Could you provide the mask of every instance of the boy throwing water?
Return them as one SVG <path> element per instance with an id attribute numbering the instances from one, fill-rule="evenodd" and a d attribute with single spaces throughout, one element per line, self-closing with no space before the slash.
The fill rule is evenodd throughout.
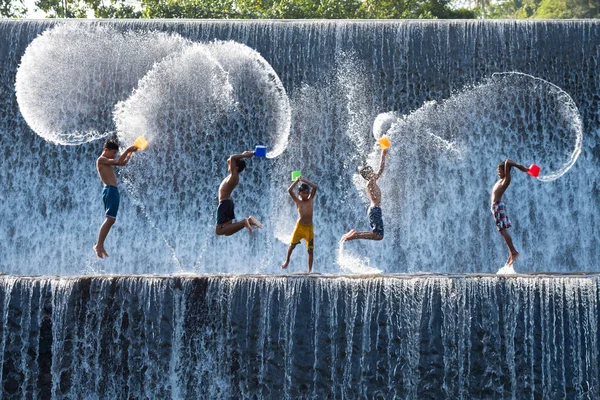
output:
<path id="1" fill-rule="evenodd" d="M 297 206 L 298 214 L 298 218 L 287 253 L 285 261 L 280 268 L 286 269 L 289 264 L 291 255 L 295 247 L 304 239 L 306 243 L 308 254 L 308 273 L 312 272 L 314 244 L 313 213 L 314 205 L 314 199 L 317 190 L 317 186 L 304 178 L 298 177 L 288 189 L 288 192 Z M 294 192 L 294 188 L 300 182 L 302 182 L 298 190 L 298 196 Z"/>
<path id="2" fill-rule="evenodd" d="M 216 235 L 221 235 L 230 236 L 244 228 L 253 233 L 252 225 L 262 229 L 262 225 L 254 217 L 250 216 L 240 221 L 234 223 L 235 216 L 234 211 L 234 204 L 231 198 L 231 192 L 235 189 L 239 182 L 239 173 L 245 169 L 246 165 L 244 158 L 251 158 L 255 153 L 251 151 L 246 151 L 241 154 L 231 155 L 227 161 L 229 174 L 222 182 L 219 187 L 218 196 L 219 203 L 217 211 L 217 220 L 215 230 Z"/>
<path id="3" fill-rule="evenodd" d="M 368 166 L 361 167 L 359 170 L 360 175 L 367 181 L 366 187 L 366 191 L 370 201 L 370 206 L 368 210 L 368 216 L 372 231 L 370 232 L 358 232 L 353 229 L 342 236 L 342 240 L 346 241 L 358 239 L 377 240 L 382 240 L 384 237 L 384 229 L 382 217 L 382 211 L 380 206 L 381 202 L 381 191 L 376 181 L 381 177 L 384 170 L 386 157 L 388 149 L 383 149 L 381 155 L 381 159 L 379 169 L 377 173 L 374 172 L 372 167 Z"/>
<path id="4" fill-rule="evenodd" d="M 102 197 L 105 209 L 105 220 L 100 229 L 98 235 L 97 243 L 92 247 L 99 258 L 109 257 L 104 247 L 105 240 L 112 226 L 116 221 L 117 213 L 119 208 L 120 198 L 116 176 L 114 170 L 114 166 L 124 166 L 129 162 L 131 155 L 138 149 L 134 146 L 128 147 L 124 153 L 117 159 L 115 159 L 119 146 L 115 140 L 108 140 L 105 144 L 101 155 L 97 160 L 96 165 L 99 176 L 104 186 L 102 193 Z"/>
<path id="5" fill-rule="evenodd" d="M 508 217 L 505 204 L 502 200 L 502 196 L 510 184 L 511 180 L 511 167 L 515 167 L 524 172 L 527 172 L 527 168 L 508 159 L 499 164 L 497 168 L 497 172 L 499 179 L 493 187 L 491 199 L 491 211 L 494 217 L 497 229 L 504 239 L 509 249 L 509 256 L 505 266 L 509 267 L 513 265 L 519 255 L 513 244 L 511 237 L 507 230 L 512 224 Z"/>

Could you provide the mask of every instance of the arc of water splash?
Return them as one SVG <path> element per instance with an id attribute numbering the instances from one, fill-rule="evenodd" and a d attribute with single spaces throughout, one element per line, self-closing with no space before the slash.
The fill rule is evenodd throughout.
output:
<path id="1" fill-rule="evenodd" d="M 516 71 L 509 72 L 497 72 L 492 74 L 492 78 L 500 76 L 518 75 L 542 82 L 552 87 L 558 91 L 558 93 L 564 95 L 567 100 L 566 106 L 577 116 L 574 122 L 576 130 L 576 137 L 574 149 L 568 161 L 558 170 L 547 175 L 539 176 L 538 179 L 544 182 L 550 182 L 556 180 L 567 172 L 576 162 L 581 152 L 583 141 L 583 133 L 581 116 L 575 102 L 569 94 L 561 88 L 553 83 L 531 75 Z"/>
<path id="2" fill-rule="evenodd" d="M 253 49 L 241 43 L 236 42 L 232 40 L 228 41 L 220 41 L 216 40 L 207 46 L 208 52 L 211 52 L 212 46 L 218 46 L 222 44 L 232 43 L 246 47 L 251 51 L 252 60 L 259 64 L 263 68 L 266 73 L 266 76 L 273 82 L 275 90 L 279 94 L 279 98 L 283 104 L 282 107 L 285 116 L 283 121 L 282 132 L 279 132 L 279 139 L 272 145 L 272 149 L 267 152 L 266 158 L 274 158 L 280 155 L 287 147 L 291 126 L 291 112 L 292 110 L 289 98 L 281 80 L 278 75 L 269 62 L 264 59 L 260 53 Z"/>

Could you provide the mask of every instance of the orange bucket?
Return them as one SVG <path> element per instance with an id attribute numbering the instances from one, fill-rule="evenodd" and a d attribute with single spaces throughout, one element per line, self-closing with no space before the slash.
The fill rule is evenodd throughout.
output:
<path id="1" fill-rule="evenodd" d="M 386 136 L 382 136 L 382 137 L 377 140 L 377 141 L 382 149 L 383 151 L 391 146 L 391 142 L 389 138 Z"/>
<path id="2" fill-rule="evenodd" d="M 134 142 L 133 145 L 134 146 L 140 150 L 146 150 L 148 146 L 148 142 L 143 136 L 139 136 Z"/>

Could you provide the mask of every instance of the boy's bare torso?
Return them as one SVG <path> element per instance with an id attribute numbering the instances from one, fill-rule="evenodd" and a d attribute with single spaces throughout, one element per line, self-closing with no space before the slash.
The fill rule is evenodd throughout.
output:
<path id="1" fill-rule="evenodd" d="M 313 225 L 313 219 L 314 199 L 312 197 L 306 200 L 298 199 L 296 203 L 298 211 L 298 223 L 304 225 Z"/>
<path id="2" fill-rule="evenodd" d="M 231 194 L 239 182 L 239 177 L 229 174 L 221 183 L 219 187 L 218 194 L 218 198 L 219 202 L 225 200 L 230 199 Z"/>
<path id="3" fill-rule="evenodd" d="M 506 188 L 504 184 L 504 179 L 501 179 L 497 181 L 492 190 L 491 201 L 491 207 L 495 203 L 501 200 L 503 195 L 506 190 Z"/>
<path id="4" fill-rule="evenodd" d="M 107 157 L 101 156 L 97 159 L 96 165 L 98 174 L 103 184 L 109 186 L 113 186 L 118 187 L 117 180 L 113 165 L 102 163 L 101 164 L 100 159 L 109 160 Z"/>
<path id="5" fill-rule="evenodd" d="M 371 206 L 378 207 L 380 206 L 381 200 L 381 191 L 377 183 L 376 179 L 371 179 L 367 182 L 366 187 L 366 191 L 371 203 Z"/>

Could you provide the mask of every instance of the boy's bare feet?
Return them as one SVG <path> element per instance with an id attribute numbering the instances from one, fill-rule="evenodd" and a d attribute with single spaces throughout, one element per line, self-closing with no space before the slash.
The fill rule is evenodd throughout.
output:
<path id="1" fill-rule="evenodd" d="M 247 218 L 243 220 L 244 226 L 248 229 L 250 233 L 253 233 L 251 226 L 250 218 Z"/>
<path id="2" fill-rule="evenodd" d="M 347 241 L 351 239 L 352 237 L 356 232 L 356 231 L 357 230 L 353 229 L 351 230 L 342 236 L 342 240 L 345 241 Z"/>
<path id="3" fill-rule="evenodd" d="M 98 258 L 102 259 L 103 258 L 103 254 L 105 253 L 104 249 L 100 248 L 97 244 L 93 246 L 93 249 L 96 254 Z"/>
<path id="4" fill-rule="evenodd" d="M 252 216 L 250 216 L 249 215 L 248 220 L 250 224 L 250 225 L 255 226 L 261 229 L 263 227 L 261 223 Z"/>
<path id="5" fill-rule="evenodd" d="M 289 262 L 286 262 L 281 265 L 281 269 L 286 269 L 289 264 Z"/>
<path id="6" fill-rule="evenodd" d="M 105 249 L 102 250 L 104 256 L 108 258 L 109 256 Z"/>
<path id="7" fill-rule="evenodd" d="M 521 254 L 517 252 L 513 254 L 512 253 L 510 257 L 510 261 L 509 265 L 514 265 L 514 263 L 520 255 Z"/>

